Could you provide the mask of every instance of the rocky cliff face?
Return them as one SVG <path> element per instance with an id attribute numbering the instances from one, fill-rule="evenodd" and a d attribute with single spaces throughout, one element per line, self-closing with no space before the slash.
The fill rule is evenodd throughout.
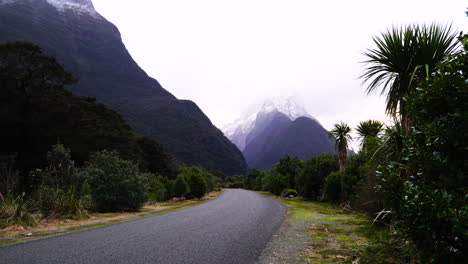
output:
<path id="1" fill-rule="evenodd" d="M 121 113 L 137 134 L 149 136 L 161 142 L 167 151 L 171 153 L 180 161 L 187 164 L 198 165 L 223 171 L 229 174 L 240 174 L 246 172 L 246 164 L 241 152 L 208 119 L 195 103 L 187 100 L 179 100 L 167 91 L 154 79 L 148 76 L 133 60 L 122 42 L 119 29 L 95 11 L 91 0 L 0 0 L 0 42 L 24 40 L 33 42 L 42 47 L 46 54 L 54 56 L 79 79 L 79 84 L 67 88 L 76 94 L 95 97 L 99 100 L 106 103 Z"/>

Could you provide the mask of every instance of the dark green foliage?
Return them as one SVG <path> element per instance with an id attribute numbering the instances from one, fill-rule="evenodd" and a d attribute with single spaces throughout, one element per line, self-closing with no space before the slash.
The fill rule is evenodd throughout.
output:
<path id="1" fill-rule="evenodd" d="M 188 190 L 187 197 L 193 198 L 191 197 L 199 198 L 203 197 L 206 193 L 213 190 L 215 186 L 215 182 L 214 176 L 209 173 L 209 172 L 202 168 L 196 167 L 185 167 L 181 169 L 178 177 L 182 177 L 186 179 L 188 186 L 189 192 Z"/>
<path id="2" fill-rule="evenodd" d="M 316 200 L 321 198 L 324 181 L 326 177 L 332 172 L 339 170 L 338 164 L 338 160 L 337 156 L 329 154 L 321 154 L 323 155 L 313 157 L 308 160 L 304 163 L 304 168 L 300 175 L 298 180 L 299 186 L 299 190 L 303 196 L 307 199 L 311 199 Z"/>
<path id="3" fill-rule="evenodd" d="M 275 166 L 275 170 L 279 173 L 288 177 L 288 186 L 293 189 L 296 188 L 296 179 L 302 170 L 303 168 L 303 162 L 297 157 L 292 158 L 288 155 L 287 155 L 282 158 L 279 161 Z"/>
<path id="4" fill-rule="evenodd" d="M 275 170 L 270 170 L 264 178 L 263 189 L 269 191 L 274 194 L 276 195 L 280 195 L 283 190 L 287 188 L 288 188 L 289 178 L 286 176 L 281 174 Z"/>
<path id="5" fill-rule="evenodd" d="M 367 149 L 368 141 L 379 136 L 382 131 L 384 127 L 384 125 L 381 121 L 375 120 L 368 120 L 359 123 L 356 129 L 357 134 L 361 141 L 361 151 L 366 151 Z"/>
<path id="6" fill-rule="evenodd" d="M 325 180 L 324 187 L 324 192 L 325 200 L 328 201 L 336 203 L 341 201 L 342 199 L 341 195 L 342 191 L 342 173 L 340 172 L 333 172 L 327 176 Z"/>
<path id="7" fill-rule="evenodd" d="M 186 180 L 185 176 L 179 174 L 176 179 L 174 185 L 174 193 L 175 197 L 184 197 L 189 191 L 189 187 Z"/>
<path id="8" fill-rule="evenodd" d="M 97 211 L 113 211 L 136 210 L 140 208 L 145 201 L 145 196 L 144 179 L 140 173 L 137 165 L 133 162 L 121 159 L 116 151 L 108 151 L 105 150 L 94 153 L 84 169 L 80 173 L 82 177 L 88 180 L 93 191 L 93 195 L 96 205 Z"/>
<path id="9" fill-rule="evenodd" d="M 331 138 L 335 144 L 335 147 L 338 152 L 339 162 L 339 168 L 341 172 L 345 169 L 346 165 L 347 158 L 348 148 L 349 143 L 353 140 L 350 134 L 352 130 L 346 123 L 342 122 L 338 123 L 340 124 L 335 124 L 333 128 L 329 133 Z"/>
<path id="10" fill-rule="evenodd" d="M 261 190 L 262 188 L 261 180 L 263 172 L 257 169 L 252 169 L 248 171 L 247 178 L 245 182 L 245 188 L 253 190 Z"/>
<path id="11" fill-rule="evenodd" d="M 0 155 L 17 153 L 16 166 L 22 170 L 24 175 L 21 184 L 24 190 L 33 191 L 27 188 L 38 185 L 27 173 L 32 169 L 45 167 L 47 163 L 45 154 L 50 146 L 58 141 L 74 150 L 70 159 L 75 160 L 78 165 L 83 164 L 88 158 L 89 153 L 103 149 L 117 149 L 124 158 L 138 162 L 143 169 L 170 176 L 174 174 L 174 163 L 159 144 L 153 140 L 142 137 L 135 137 L 131 132 L 129 127 L 119 114 L 92 98 L 76 96 L 64 89 L 64 85 L 69 84 L 75 81 L 70 73 L 66 72 L 54 58 L 43 55 L 39 47 L 30 43 L 18 42 L 0 45 L 0 83 L 2 84 L 0 92 L 0 113 L 2 136 Z M 67 165 L 63 165 L 60 169 L 64 169 Z"/>
<path id="12" fill-rule="evenodd" d="M 16 195 L 11 191 L 4 194 L 0 193 L 0 228 L 6 227 L 11 225 L 15 225 L 34 226 L 36 223 L 36 218 L 31 212 L 31 203 L 27 199 L 24 192 L 20 195 Z"/>
<path id="13" fill-rule="evenodd" d="M 226 178 L 224 181 L 224 187 L 227 188 L 245 188 L 246 186 L 246 181 L 245 177 L 237 175 L 233 176 L 231 176 Z"/>
<path id="14" fill-rule="evenodd" d="M 207 193 L 208 189 L 206 178 L 202 175 L 198 173 L 193 173 L 189 178 L 189 185 L 190 191 L 189 196 L 191 197 L 200 198 L 204 196 Z"/>
<path id="15" fill-rule="evenodd" d="M 141 169 L 146 170 L 153 173 L 157 173 L 168 177 L 175 178 L 177 174 L 177 167 L 176 162 L 173 157 L 165 153 L 163 146 L 156 141 L 152 139 L 147 137 L 142 137 L 140 136 L 135 138 L 136 144 L 141 153 L 138 158 L 138 161 Z"/>
<path id="16" fill-rule="evenodd" d="M 61 144 L 55 144 L 47 154 L 48 165 L 45 171 L 38 169 L 30 173 L 34 180 L 39 183 L 37 188 L 32 195 L 32 202 L 34 209 L 44 217 L 69 217 L 82 218 L 87 216 L 87 213 L 94 205 L 91 193 L 91 189 L 87 181 L 76 172 L 70 150 Z"/>
<path id="17" fill-rule="evenodd" d="M 405 105 L 404 96 L 411 96 L 415 89 L 415 85 L 426 77 L 428 67 L 432 72 L 435 65 L 445 59 L 446 55 L 454 52 L 457 46 L 456 39 L 456 33 L 453 32 L 451 26 L 444 26 L 435 24 L 427 25 L 415 25 L 417 24 L 403 27 L 394 27 L 381 35 L 373 38 L 377 48 L 368 50 L 363 54 L 369 59 L 364 62 L 368 65 L 362 77 L 368 84 L 367 92 L 369 93 L 383 86 L 382 94 L 387 93 L 387 113 L 392 114 L 396 114 L 398 110 L 403 122 L 406 122 Z M 402 127 L 406 128 L 406 124 Z"/>
<path id="18" fill-rule="evenodd" d="M 145 184 L 145 192 L 147 196 L 145 197 L 147 201 L 154 202 L 152 203 L 168 200 L 169 196 L 168 192 L 163 182 L 162 176 L 158 176 L 150 173 L 146 173 L 141 176 L 144 178 Z"/>
<path id="19" fill-rule="evenodd" d="M 383 229 L 376 234 L 369 245 L 365 249 L 360 259 L 359 263 L 366 264 L 396 264 L 394 263 L 403 264 L 410 264 L 416 253 L 414 248 L 411 244 L 397 236 L 395 233 L 388 229 Z M 445 263 L 451 263 L 449 262 L 442 262 Z"/>
<path id="20" fill-rule="evenodd" d="M 468 131 L 468 89 L 466 81 L 468 77 L 467 68 L 468 57 L 466 46 L 458 55 L 438 66 L 436 73 L 427 80 L 420 83 L 412 97 L 406 98 L 408 105 L 408 114 L 412 119 L 412 132 L 405 139 L 402 154 L 402 158 L 407 165 L 403 166 L 396 162 L 380 167 L 381 190 L 386 194 L 386 201 L 391 206 L 394 223 L 399 231 L 415 245 L 422 263 L 462 263 L 466 258 L 468 211 L 466 203 L 467 183 L 466 174 L 468 167 L 466 160 L 468 156 L 468 150 L 466 146 L 467 134 L 462 131 Z M 464 42 L 468 41 L 468 36 L 464 35 Z"/>
<path id="21" fill-rule="evenodd" d="M 48 163 L 47 172 L 42 180 L 42 185 L 53 186 L 56 188 L 67 188 L 71 186 L 75 185 L 74 178 L 74 163 L 71 158 L 71 151 L 61 144 L 57 144 L 52 146 L 52 150 L 47 153 L 47 159 Z"/>

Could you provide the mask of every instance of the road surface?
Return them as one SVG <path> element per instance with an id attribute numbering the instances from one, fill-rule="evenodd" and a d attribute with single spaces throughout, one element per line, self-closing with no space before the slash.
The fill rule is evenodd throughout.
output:
<path id="1" fill-rule="evenodd" d="M 225 264 L 234 263 L 243 264 L 254 263 L 267 243 L 283 221 L 287 210 L 283 204 L 277 201 L 249 191 L 234 189 L 227 189 L 217 198 L 199 205 L 171 212 L 130 221 L 17 244 L 0 247 L 0 264 L 31 263 L 97 263 L 101 264 L 110 263 L 114 264 L 123 263 L 202 264 Z"/>

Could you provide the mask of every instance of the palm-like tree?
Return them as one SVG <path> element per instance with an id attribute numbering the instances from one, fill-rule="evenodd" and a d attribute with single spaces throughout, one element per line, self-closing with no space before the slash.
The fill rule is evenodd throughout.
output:
<path id="1" fill-rule="evenodd" d="M 346 164 L 347 157 L 348 143 L 353 140 L 352 139 L 350 134 L 351 130 L 351 129 L 346 123 L 342 122 L 339 123 L 341 124 L 335 124 L 333 129 L 330 132 L 331 137 L 333 138 L 335 142 L 335 146 L 338 151 L 339 164 L 339 168 L 341 172 L 344 171 Z"/>
<path id="2" fill-rule="evenodd" d="M 365 151 L 371 138 L 376 138 L 382 132 L 384 125 L 381 121 L 375 120 L 367 120 L 369 121 L 364 121 L 359 123 L 356 129 L 357 134 L 361 141 L 361 149 Z"/>
<path id="3" fill-rule="evenodd" d="M 377 49 L 369 49 L 363 54 L 369 59 L 364 62 L 366 65 L 366 70 L 361 76 L 364 82 L 368 84 L 366 91 L 368 93 L 378 89 L 382 84 L 381 94 L 387 94 L 386 103 L 386 113 L 394 116 L 399 112 L 400 117 L 404 131 L 409 129 L 409 119 L 406 113 L 404 97 L 409 96 L 415 91 L 417 82 L 428 76 L 434 69 L 435 64 L 441 62 L 450 54 L 454 53 L 458 45 L 456 41 L 457 34 L 452 32 L 452 26 L 443 26 L 435 24 L 429 25 L 411 25 L 404 27 L 395 27 L 378 37 L 372 38 L 377 46 Z"/>

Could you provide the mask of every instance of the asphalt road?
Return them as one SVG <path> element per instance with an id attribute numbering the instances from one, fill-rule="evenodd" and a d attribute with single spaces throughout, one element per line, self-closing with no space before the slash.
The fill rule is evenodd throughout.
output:
<path id="1" fill-rule="evenodd" d="M 0 263 L 10 264 L 21 263 L 58 263 L 62 264 L 73 263 L 157 263 L 170 264 L 175 263 L 186 264 L 222 264 L 236 263 L 243 264 L 254 263 L 267 243 L 283 221 L 287 210 L 285 206 L 277 201 L 249 191 L 233 189 L 229 189 L 216 198 L 199 205 L 180 210 L 136 220 L 90 229 L 42 239 L 0 247 Z"/>

